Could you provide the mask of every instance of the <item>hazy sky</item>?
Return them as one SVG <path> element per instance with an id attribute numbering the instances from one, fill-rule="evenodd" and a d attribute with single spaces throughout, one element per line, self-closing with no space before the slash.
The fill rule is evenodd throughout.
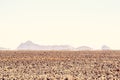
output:
<path id="1" fill-rule="evenodd" d="M 72 45 L 76 47 L 79 46 L 83 45 L 87 45 L 95 48 L 99 48 L 104 44 L 109 46 L 114 49 L 120 49 L 120 0 L 0 0 L 0 47 L 5 47 L 14 49 L 15 48 L 22 42 L 26 42 L 24 41 L 30 40 L 36 43 L 44 45 L 51 45 L 58 44 L 56 45 L 67 44 Z"/>

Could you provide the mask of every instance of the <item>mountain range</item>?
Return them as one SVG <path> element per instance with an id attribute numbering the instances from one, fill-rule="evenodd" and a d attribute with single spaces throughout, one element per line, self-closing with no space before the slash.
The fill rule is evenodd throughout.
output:
<path id="1" fill-rule="evenodd" d="M 27 41 L 24 43 L 20 44 L 17 48 L 17 50 L 72 50 L 75 49 L 71 46 L 67 45 L 50 45 L 52 46 L 48 45 L 49 46 L 45 45 L 40 45 L 36 44 L 31 41 Z"/>
<path id="2" fill-rule="evenodd" d="M 0 50 L 8 50 L 10 49 L 6 48 L 0 47 Z"/>
<path id="3" fill-rule="evenodd" d="M 36 44 L 31 41 L 27 41 L 25 42 L 20 44 L 17 48 L 17 50 L 70 50 L 81 51 L 86 50 L 90 51 L 91 50 L 95 50 L 93 48 L 86 46 L 82 46 L 75 48 L 69 45 L 40 45 Z M 104 47 L 103 45 L 101 49 L 104 50 L 109 50 L 110 48 L 108 46 L 104 45 Z"/>
<path id="4" fill-rule="evenodd" d="M 25 42 L 20 44 L 16 49 L 17 50 L 69 50 L 73 51 L 73 50 L 78 51 L 89 50 L 87 51 L 95 50 L 93 48 L 86 46 L 82 46 L 75 48 L 69 45 L 41 45 L 34 43 L 33 42 L 28 40 L 28 41 Z M 101 48 L 101 50 L 110 50 L 110 47 L 109 47 L 105 45 L 104 44 Z M 0 50 L 7 50 L 9 49 L 5 48 L 0 47 Z"/>

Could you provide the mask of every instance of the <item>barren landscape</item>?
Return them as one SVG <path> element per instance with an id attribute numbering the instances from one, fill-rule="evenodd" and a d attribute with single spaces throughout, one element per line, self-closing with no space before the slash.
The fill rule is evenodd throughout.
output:
<path id="1" fill-rule="evenodd" d="M 0 51 L 0 80 L 120 80 L 120 51 L 29 51 L 25 50 L 27 51 Z"/>

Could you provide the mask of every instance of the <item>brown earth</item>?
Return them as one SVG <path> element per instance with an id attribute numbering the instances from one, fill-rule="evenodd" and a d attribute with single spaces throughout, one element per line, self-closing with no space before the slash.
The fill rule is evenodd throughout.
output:
<path id="1" fill-rule="evenodd" d="M 120 80 L 120 51 L 0 51 L 0 80 Z"/>

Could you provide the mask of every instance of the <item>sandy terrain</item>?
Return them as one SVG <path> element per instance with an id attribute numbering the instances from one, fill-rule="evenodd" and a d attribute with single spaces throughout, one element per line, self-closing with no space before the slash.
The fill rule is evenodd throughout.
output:
<path id="1" fill-rule="evenodd" d="M 0 80 L 120 80 L 120 51 L 0 51 Z"/>

